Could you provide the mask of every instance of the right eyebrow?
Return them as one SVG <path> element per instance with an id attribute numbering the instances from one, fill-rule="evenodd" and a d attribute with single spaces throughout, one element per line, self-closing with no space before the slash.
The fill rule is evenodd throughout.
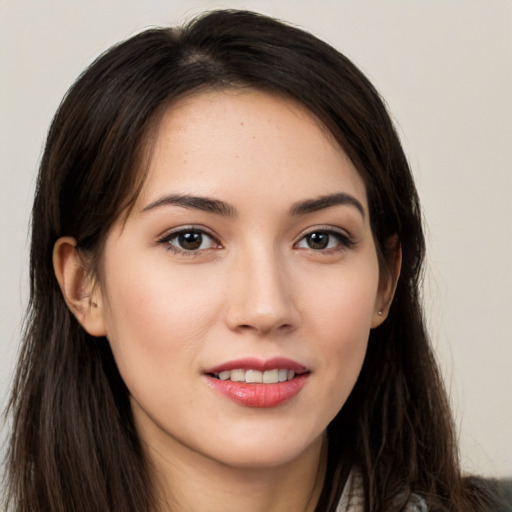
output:
<path id="1" fill-rule="evenodd" d="M 365 217 L 365 210 L 362 204 L 358 199 L 351 195 L 343 192 L 339 192 L 313 199 L 308 199 L 294 204 L 291 209 L 290 212 L 292 216 L 299 215 L 303 215 L 334 206 L 339 205 L 347 205 L 356 209 L 364 219 Z"/>
<path id="2" fill-rule="evenodd" d="M 236 209 L 230 204 L 220 200 L 207 197 L 182 194 L 168 194 L 154 201 L 143 208 L 143 212 L 149 211 L 161 207 L 171 205 L 183 207 L 183 208 L 194 209 L 229 217 L 233 217 L 237 215 Z"/>

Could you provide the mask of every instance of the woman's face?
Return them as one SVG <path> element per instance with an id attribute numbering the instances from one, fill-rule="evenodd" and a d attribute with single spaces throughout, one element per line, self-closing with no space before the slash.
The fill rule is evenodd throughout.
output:
<path id="1" fill-rule="evenodd" d="M 103 256 L 99 304 L 103 325 L 121 374 L 131 394 L 135 423 L 144 442 L 160 452 L 197 456 L 239 467 L 268 467 L 290 462 L 318 443 L 327 426 L 345 402 L 356 381 L 364 359 L 370 329 L 383 321 L 378 312 L 386 304 L 385 284 L 379 282 L 379 269 L 369 218 L 365 186 L 349 159 L 315 118 L 293 101 L 253 90 L 203 93 L 181 100 L 167 110 L 157 131 L 148 175 L 142 191 L 126 222 L 119 221 L 109 233 Z"/>

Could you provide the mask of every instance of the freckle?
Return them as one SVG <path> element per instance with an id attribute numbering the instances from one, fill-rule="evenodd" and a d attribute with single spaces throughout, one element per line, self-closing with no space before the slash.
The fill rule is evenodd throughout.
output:
<path id="1" fill-rule="evenodd" d="M 240 125 L 243 126 L 244 126 L 244 122 L 240 122 Z"/>

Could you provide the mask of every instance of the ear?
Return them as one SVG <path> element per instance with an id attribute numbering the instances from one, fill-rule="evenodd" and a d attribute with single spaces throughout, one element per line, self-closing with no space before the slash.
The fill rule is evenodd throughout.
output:
<path id="1" fill-rule="evenodd" d="M 396 234 L 387 241 L 386 245 L 387 269 L 380 278 L 379 289 L 373 314 L 371 327 L 375 328 L 382 324 L 387 317 L 395 292 L 401 269 L 402 256 L 401 245 Z"/>
<path id="2" fill-rule="evenodd" d="M 54 271 L 66 304 L 82 326 L 90 334 L 97 337 L 106 335 L 103 315 L 103 307 L 101 293 L 98 286 L 95 286 L 79 253 L 75 239 L 71 237 L 63 237 L 58 239 L 54 246 L 53 255 L 53 261 Z"/>

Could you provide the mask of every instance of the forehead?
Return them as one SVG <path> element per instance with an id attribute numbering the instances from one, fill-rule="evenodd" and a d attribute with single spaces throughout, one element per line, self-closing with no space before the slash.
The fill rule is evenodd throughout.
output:
<path id="1" fill-rule="evenodd" d="M 146 204 L 160 193 L 205 194 L 220 197 L 233 194 L 240 200 L 247 196 L 258 196 L 263 203 L 274 200 L 289 201 L 341 191 L 355 195 L 366 206 L 366 193 L 364 183 L 353 164 L 325 126 L 301 104 L 288 98 L 251 89 L 229 90 L 197 93 L 181 99 L 167 108 L 161 116 L 154 132 L 148 173 L 138 201 Z"/>

